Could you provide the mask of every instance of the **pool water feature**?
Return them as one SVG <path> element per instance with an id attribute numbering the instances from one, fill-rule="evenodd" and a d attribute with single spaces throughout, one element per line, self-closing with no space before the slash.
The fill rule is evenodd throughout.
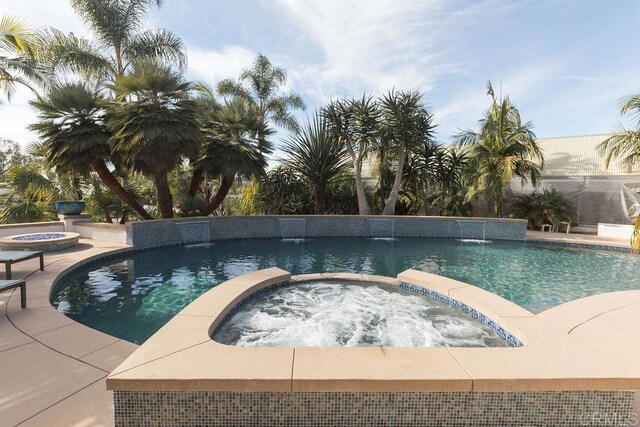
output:
<path id="1" fill-rule="evenodd" d="M 65 237 L 65 233 L 38 233 L 36 234 L 31 234 L 18 236 L 12 238 L 12 240 L 23 241 L 39 241 L 55 239 L 59 239 Z"/>
<path id="2" fill-rule="evenodd" d="M 354 282 L 339 280 L 322 280 L 284 286 L 261 293 L 238 307 L 218 328 L 213 337 L 217 341 L 226 345 L 265 347 L 368 347 L 372 346 L 401 347 L 504 347 L 509 346 L 494 330 L 468 315 L 439 300 L 400 289 L 396 286 L 373 282 Z"/>
<path id="3" fill-rule="evenodd" d="M 390 241 L 367 239 L 338 238 L 334 239 L 308 239 L 298 243 L 279 240 L 253 240 L 225 241 L 186 247 L 172 247 L 142 252 L 74 272 L 58 283 L 52 297 L 52 302 L 57 309 L 77 321 L 104 332 L 137 343 L 142 343 L 190 302 L 206 291 L 230 278 L 256 270 L 276 266 L 296 274 L 331 272 L 353 272 L 393 277 L 405 270 L 411 268 L 445 276 L 483 288 L 535 312 L 590 295 L 619 290 L 640 289 L 640 258 L 632 254 L 500 241 L 485 245 L 462 243 L 452 239 L 398 239 Z"/>

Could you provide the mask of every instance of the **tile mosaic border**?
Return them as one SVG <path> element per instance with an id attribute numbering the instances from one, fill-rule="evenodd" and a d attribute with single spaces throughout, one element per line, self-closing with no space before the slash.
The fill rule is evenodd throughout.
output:
<path id="1" fill-rule="evenodd" d="M 596 425 L 592 422 L 605 416 L 614 421 L 610 425 L 632 425 L 634 391 L 553 391 L 531 392 L 315 392 L 289 393 L 261 392 L 164 392 L 114 391 L 116 426 L 156 425 L 175 426 L 189 425 L 236 426 L 319 426 L 352 425 L 357 426 L 390 425 L 429 426 L 433 425 L 516 426 L 546 425 L 555 426 Z"/>
<path id="2" fill-rule="evenodd" d="M 475 309 L 453 298 L 432 290 L 406 282 L 400 282 L 399 288 L 430 297 L 445 303 L 477 320 L 494 331 L 512 347 L 522 347 L 523 343 L 516 337 L 502 327 L 497 322 Z"/>

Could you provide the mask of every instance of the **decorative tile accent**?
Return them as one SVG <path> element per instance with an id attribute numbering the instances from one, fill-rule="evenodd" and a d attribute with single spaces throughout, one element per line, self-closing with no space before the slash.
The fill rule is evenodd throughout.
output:
<path id="1" fill-rule="evenodd" d="M 459 310 L 477 320 L 486 326 L 492 329 L 503 339 L 507 341 L 510 347 L 521 347 L 523 344 L 518 338 L 508 332 L 496 322 L 482 313 L 455 299 L 432 290 L 419 286 L 405 282 L 401 282 L 399 286 L 402 289 L 430 297 L 445 303 Z"/>
<path id="2" fill-rule="evenodd" d="M 116 426 L 148 426 L 152 425 L 175 426 L 332 426 L 340 425 L 359 426 L 394 425 L 421 426 L 443 425 L 455 426 L 560 426 L 595 425 L 593 420 L 615 420 L 611 425 L 628 425 L 635 418 L 632 409 L 634 391 L 558 391 L 514 392 L 372 392 L 283 393 L 265 392 L 162 392 L 114 391 L 115 420 Z"/>

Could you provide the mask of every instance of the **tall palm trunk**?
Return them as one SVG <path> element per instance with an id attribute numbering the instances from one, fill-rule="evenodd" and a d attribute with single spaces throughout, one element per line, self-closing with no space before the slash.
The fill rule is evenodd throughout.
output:
<path id="1" fill-rule="evenodd" d="M 153 178 L 156 189 L 157 199 L 157 206 L 162 218 L 173 218 L 173 201 L 168 181 L 167 171 L 160 171 L 153 174 Z"/>
<path id="2" fill-rule="evenodd" d="M 197 190 L 201 183 L 203 179 L 203 175 L 204 173 L 202 169 L 198 168 L 194 169 L 192 177 L 187 194 L 192 198 L 196 196 Z"/>
<path id="3" fill-rule="evenodd" d="M 326 209 L 326 188 L 324 184 L 317 184 L 314 188 L 314 213 L 317 215 L 321 215 L 325 213 Z"/>
<path id="4" fill-rule="evenodd" d="M 117 197 L 124 203 L 131 207 L 134 210 L 144 219 L 153 219 L 150 215 L 142 206 L 118 181 L 108 168 L 103 160 L 94 160 L 91 164 L 92 168 L 98 175 L 101 180 L 113 193 Z"/>
<path id="5" fill-rule="evenodd" d="M 224 175 L 222 179 L 219 187 L 215 195 L 203 209 L 200 215 L 206 216 L 210 215 L 216 209 L 220 206 L 230 190 L 233 184 L 234 180 L 234 176 Z"/>
<path id="6" fill-rule="evenodd" d="M 397 168 L 392 188 L 382 213 L 384 215 L 395 215 L 395 208 L 399 194 L 401 182 L 406 155 L 405 145 L 406 144 L 402 143 L 399 150 L 400 154 Z"/>

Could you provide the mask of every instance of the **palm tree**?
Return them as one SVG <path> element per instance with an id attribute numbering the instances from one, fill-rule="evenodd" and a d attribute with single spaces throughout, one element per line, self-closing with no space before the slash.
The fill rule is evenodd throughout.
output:
<path id="1" fill-rule="evenodd" d="M 286 71 L 281 67 L 274 67 L 266 56 L 258 54 L 251 69 L 244 69 L 238 81 L 226 79 L 218 83 L 218 92 L 224 97 L 238 97 L 254 105 L 258 116 L 267 123 L 283 127 L 289 130 L 296 130 L 298 126 L 297 121 L 290 110 L 295 109 L 305 109 L 305 104 L 300 96 L 293 93 L 281 94 L 280 90 L 287 80 Z"/>
<path id="2" fill-rule="evenodd" d="M 387 139 L 396 150 L 397 158 L 396 172 L 393 184 L 382 213 L 386 215 L 393 215 L 399 194 L 405 161 L 410 152 L 420 146 L 433 140 L 435 124 L 433 122 L 433 115 L 424 107 L 422 99 L 423 95 L 418 92 L 398 92 L 392 90 L 380 100 L 382 115 L 382 138 Z"/>
<path id="3" fill-rule="evenodd" d="M 640 164 L 640 95 L 633 95 L 622 99 L 620 106 L 620 114 L 632 117 L 632 128 L 626 128 L 620 124 L 613 135 L 601 143 L 597 148 L 600 154 L 605 156 L 605 165 L 608 168 L 612 160 L 616 159 L 627 169 L 632 170 Z M 640 217 L 636 220 L 635 229 L 631 239 L 632 248 L 636 251 L 640 250 Z"/>
<path id="4" fill-rule="evenodd" d="M 105 124 L 105 111 L 102 104 L 105 99 L 82 83 L 53 84 L 47 95 L 31 102 L 38 112 L 39 122 L 32 125 L 31 129 L 38 133 L 42 141 L 49 166 L 56 169 L 58 173 L 86 176 L 93 170 L 114 195 L 133 209 L 145 219 L 152 219 L 140 204 L 120 183 L 107 166 L 107 160 L 111 155 L 108 141 L 111 135 Z"/>
<path id="5" fill-rule="evenodd" d="M 312 187 L 314 203 L 314 214 L 325 214 L 327 202 L 327 187 L 338 177 L 346 173 L 348 166 L 345 147 L 337 144 L 328 130 L 324 119 L 317 114 L 303 128 L 290 134 L 288 139 L 284 142 L 283 149 L 290 157 L 288 164 Z"/>
<path id="6" fill-rule="evenodd" d="M 71 4 L 77 13 L 94 32 L 94 40 L 88 40 L 71 33 L 67 34 L 52 28 L 46 31 L 43 55 L 51 64 L 54 70 L 61 69 L 81 73 L 98 81 L 112 81 L 127 72 L 135 61 L 145 59 L 161 59 L 181 68 L 187 63 L 182 40 L 174 34 L 164 29 L 139 31 L 147 14 L 150 5 L 161 6 L 163 0 L 71 0 Z"/>
<path id="7" fill-rule="evenodd" d="M 364 94 L 362 98 L 357 100 L 340 99 L 332 102 L 320 111 L 328 129 L 336 143 L 345 148 L 352 162 L 358 202 L 359 215 L 371 215 L 371 210 L 362 178 L 362 166 L 370 147 L 378 139 L 380 112 L 374 97 Z"/>
<path id="8" fill-rule="evenodd" d="M 524 218 L 528 220 L 530 225 L 538 229 L 545 224 L 551 224 L 557 229 L 562 222 L 570 222 L 576 218 L 576 209 L 566 198 L 563 194 L 554 189 L 548 190 L 544 188 L 542 193 L 536 192 L 517 196 L 511 206 L 511 215 L 520 218 Z"/>
<path id="9" fill-rule="evenodd" d="M 48 77 L 43 68 L 35 61 L 37 35 L 27 24 L 16 18 L 4 14 L 0 20 L 0 88 L 9 102 L 16 90 L 16 84 L 24 86 L 35 92 L 35 85 L 44 86 Z"/>
<path id="10" fill-rule="evenodd" d="M 237 175 L 247 178 L 262 175 L 267 164 L 266 155 L 272 152 L 271 143 L 265 138 L 273 133 L 262 118 L 256 115 L 254 105 L 241 98 L 234 98 L 219 108 L 211 109 L 205 121 L 204 128 L 205 141 L 203 151 L 200 158 L 195 162 L 195 166 L 204 172 L 220 177 L 220 185 L 211 199 L 207 203 L 202 211 L 202 215 L 208 215 L 214 212 L 221 204 L 226 197 Z"/>
<path id="11" fill-rule="evenodd" d="M 536 141 L 531 122 L 523 123 L 518 110 L 515 105 L 511 103 L 508 97 L 498 101 L 495 95 L 491 84 L 489 81 L 487 93 L 492 99 L 492 104 L 480 121 L 480 131 L 467 130 L 461 132 L 454 137 L 457 143 L 463 146 L 469 146 L 469 155 L 471 159 L 471 166 L 474 171 L 472 179 L 472 184 L 467 194 L 468 199 L 481 195 L 485 196 L 490 206 L 494 209 L 496 217 L 502 217 L 504 192 L 513 178 L 518 177 L 522 185 L 530 181 L 536 187 L 541 177 L 541 172 L 544 162 L 543 154 Z"/>
<path id="12" fill-rule="evenodd" d="M 193 86 L 184 80 L 179 72 L 174 71 L 171 67 L 153 60 L 145 60 L 134 63 L 130 74 L 119 76 L 113 84 L 106 85 L 117 95 L 117 101 L 111 103 L 107 126 L 112 133 L 110 144 L 113 152 L 121 156 L 130 167 L 152 177 L 156 188 L 158 209 L 163 218 L 173 218 L 173 199 L 168 181 L 168 173 L 172 170 L 185 158 L 193 158 L 202 142 L 202 135 L 199 122 L 201 111 L 197 102 L 189 96 Z"/>

